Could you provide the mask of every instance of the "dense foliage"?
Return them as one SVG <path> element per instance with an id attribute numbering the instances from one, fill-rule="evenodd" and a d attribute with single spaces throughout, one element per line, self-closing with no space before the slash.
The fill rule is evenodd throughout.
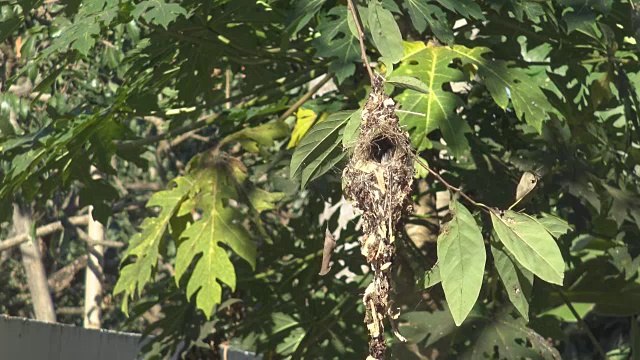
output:
<path id="1" fill-rule="evenodd" d="M 126 242 L 126 248 L 105 253 L 105 283 L 110 292 L 106 326 L 156 335 L 146 355 L 163 357 L 179 348 L 195 357 L 224 343 L 283 358 L 365 358 L 368 334 L 359 297 L 372 277 L 359 250 L 359 223 L 342 197 L 342 170 L 359 132 L 360 111 L 371 85 L 361 58 L 357 26 L 344 1 L 294 0 L 175 1 L 165 0 L 12 0 L 0 2 L 0 217 L 2 236 L 9 234 L 12 203 L 31 203 L 39 225 L 70 217 L 92 204 L 94 216 L 107 227 L 108 239 Z M 387 80 L 385 89 L 399 105 L 398 116 L 416 151 L 414 209 L 399 235 L 394 274 L 400 333 L 409 339 L 407 345 L 387 336 L 397 358 L 601 358 L 639 358 L 640 336 L 636 314 L 640 312 L 640 187 L 640 67 L 638 63 L 640 11 L 631 0 L 362 0 L 355 1 L 370 62 Z M 1 312 L 29 315 L 16 253 L 2 252 Z M 85 251 L 68 225 L 63 233 L 45 238 L 45 262 L 51 271 L 70 264 Z M 318 276 L 326 227 L 338 236 L 331 274 Z M 56 306 L 79 306 L 78 281 L 56 296 Z"/>

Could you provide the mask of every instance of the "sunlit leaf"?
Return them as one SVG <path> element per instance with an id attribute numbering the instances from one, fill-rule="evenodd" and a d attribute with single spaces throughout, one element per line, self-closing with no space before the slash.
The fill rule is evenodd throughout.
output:
<path id="1" fill-rule="evenodd" d="M 296 147 L 301 139 L 308 131 L 314 123 L 318 116 L 313 110 L 301 108 L 296 112 L 296 123 L 293 130 L 291 134 L 291 139 L 287 147 L 289 149 Z"/>
<path id="2" fill-rule="evenodd" d="M 342 111 L 331 115 L 324 121 L 315 125 L 307 134 L 296 148 L 292 157 L 290 169 L 291 179 L 300 179 L 302 189 L 311 181 L 322 175 L 328 171 L 339 161 L 345 156 L 345 152 L 341 148 L 343 131 L 350 117 L 355 111 Z"/>
<path id="3" fill-rule="evenodd" d="M 486 258 L 486 253 L 481 232 L 472 215 L 464 206 L 457 201 L 453 201 L 450 206 L 452 220 L 444 225 L 438 238 L 438 257 L 439 271 L 446 299 L 456 324 L 460 326 L 473 307 L 478 297 L 482 283 Z"/>
<path id="4" fill-rule="evenodd" d="M 150 281 L 153 273 L 157 267 L 160 244 L 166 233 L 171 218 L 185 199 L 194 184 L 194 180 L 189 177 L 180 177 L 173 180 L 176 185 L 173 189 L 158 192 L 147 202 L 147 207 L 161 207 L 161 211 L 157 217 L 146 218 L 141 225 L 142 230 L 131 238 L 127 251 L 123 258 L 123 262 L 131 258 L 134 262 L 124 265 L 120 271 L 120 275 L 114 289 L 114 294 L 124 293 L 124 300 L 122 306 L 124 312 L 128 314 L 128 301 L 140 295 L 144 286 Z"/>
<path id="5" fill-rule="evenodd" d="M 543 280 L 553 283 L 562 285 L 565 265 L 558 246 L 551 235 L 536 221 L 526 215 L 520 214 L 509 210 L 501 214 L 491 211 L 491 217 L 494 228 L 499 239 L 508 251 L 522 265 L 527 269 Z"/>

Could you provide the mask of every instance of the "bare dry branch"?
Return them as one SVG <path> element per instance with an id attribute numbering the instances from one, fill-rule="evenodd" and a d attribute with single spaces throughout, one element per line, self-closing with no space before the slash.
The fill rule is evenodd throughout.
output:
<path id="1" fill-rule="evenodd" d="M 8 239 L 0 243 L 0 252 L 28 241 L 30 237 L 28 233 L 23 233 Z M 38 237 L 45 236 L 64 229 L 62 221 L 58 221 L 36 228 L 36 236 Z M 72 217 L 68 219 L 71 224 L 76 225 L 88 225 L 88 216 L 84 215 L 82 216 L 78 216 Z"/>

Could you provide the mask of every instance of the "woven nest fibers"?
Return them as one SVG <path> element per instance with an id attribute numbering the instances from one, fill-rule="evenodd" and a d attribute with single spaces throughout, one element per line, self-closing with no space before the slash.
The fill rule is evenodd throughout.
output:
<path id="1" fill-rule="evenodd" d="M 355 146 L 353 154 L 344 172 L 345 188 L 345 195 L 353 201 L 355 206 L 364 212 L 371 212 L 379 214 L 381 220 L 387 218 L 390 214 L 395 224 L 402 213 L 407 210 L 405 200 L 411 189 L 414 174 L 412 150 L 408 135 L 399 125 L 394 106 L 393 100 L 382 95 L 376 103 L 377 98 L 373 93 L 363 112 L 363 118 L 361 132 Z"/>

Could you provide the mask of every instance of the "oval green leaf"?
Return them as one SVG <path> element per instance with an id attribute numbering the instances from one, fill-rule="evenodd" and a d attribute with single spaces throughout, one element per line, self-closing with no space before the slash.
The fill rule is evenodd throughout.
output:
<path id="1" fill-rule="evenodd" d="M 553 238 L 541 224 L 526 215 L 520 214 L 509 210 L 500 215 L 492 212 L 491 217 L 494 228 L 499 239 L 520 264 L 543 280 L 552 283 L 562 285 L 564 273 L 564 261 L 557 245 Z"/>
<path id="2" fill-rule="evenodd" d="M 494 263 L 500 277 L 505 287 L 509 299 L 521 315 L 528 321 L 529 303 L 527 298 L 530 294 L 533 283 L 533 274 L 528 270 L 521 267 L 506 250 L 503 245 L 497 242 L 492 242 L 491 250 L 494 259 Z"/>
<path id="3" fill-rule="evenodd" d="M 440 275 L 446 299 L 455 322 L 458 326 L 462 323 L 473 307 L 478 297 L 482 283 L 486 258 L 486 254 L 482 235 L 471 213 L 460 202 L 454 201 L 450 204 L 450 209 L 453 219 L 444 225 L 438 239 L 437 245 L 438 261 L 440 269 Z"/>
<path id="4" fill-rule="evenodd" d="M 402 59 L 404 51 L 401 32 L 394 18 L 392 13 L 388 10 L 382 7 L 380 3 L 372 0 L 369 4 L 369 9 L 368 24 L 372 35 L 372 39 L 376 47 L 382 56 L 388 59 L 394 63 L 398 62 Z"/>

